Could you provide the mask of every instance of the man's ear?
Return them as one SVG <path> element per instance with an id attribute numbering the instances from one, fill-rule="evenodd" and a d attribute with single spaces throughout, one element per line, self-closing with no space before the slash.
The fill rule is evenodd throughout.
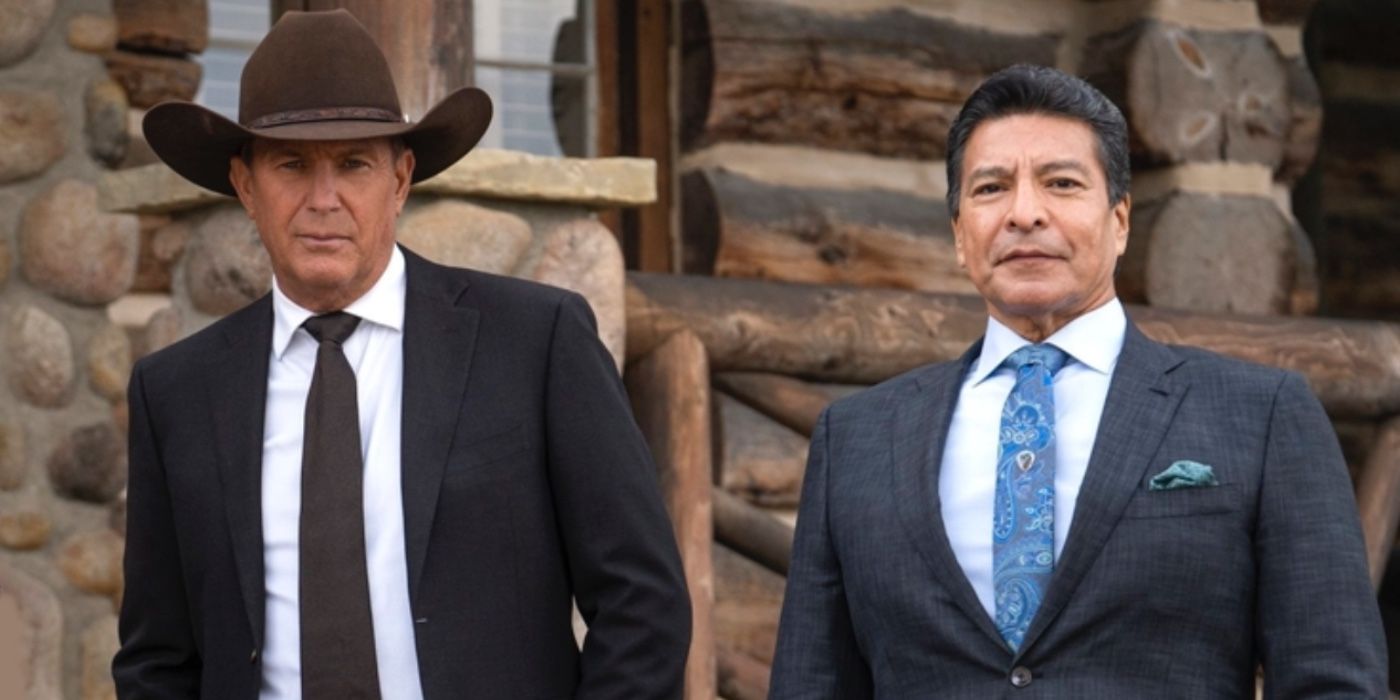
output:
<path id="1" fill-rule="evenodd" d="M 252 174 L 251 169 L 240 155 L 236 154 L 230 157 L 229 179 L 240 201 L 250 219 L 255 217 L 255 212 L 252 202 Z"/>
<path id="2" fill-rule="evenodd" d="M 1121 201 L 1113 209 L 1112 214 L 1114 221 L 1115 246 L 1118 256 L 1123 255 L 1126 249 L 1130 228 L 1131 194 L 1125 194 Z"/>
<path id="3" fill-rule="evenodd" d="M 394 165 L 395 176 L 397 182 L 395 196 L 397 207 L 397 213 L 401 214 L 412 183 L 412 176 L 416 163 L 416 158 L 411 148 L 405 146 Z"/>

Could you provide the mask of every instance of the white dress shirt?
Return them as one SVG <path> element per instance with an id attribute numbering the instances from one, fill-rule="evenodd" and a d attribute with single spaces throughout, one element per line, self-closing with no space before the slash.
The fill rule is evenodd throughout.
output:
<path id="1" fill-rule="evenodd" d="M 989 318 L 981 354 L 962 383 L 942 456 L 939 484 L 942 517 L 953 552 L 986 611 L 995 619 L 992 532 L 1001 411 L 1014 385 L 1015 370 L 998 367 L 1011 353 L 1030 342 L 996 320 Z M 1114 370 L 1121 352 L 1127 321 L 1121 304 L 1116 298 L 1064 326 L 1046 340 L 1071 356 L 1054 380 L 1055 412 L 1055 482 L 1054 555 L 1058 562 L 1068 534 Z"/>
<path id="2" fill-rule="evenodd" d="M 362 453 L 364 461 L 363 509 L 369 589 L 379 681 L 384 700 L 421 700 L 422 694 L 408 590 L 400 462 L 404 311 L 407 291 L 404 257 L 396 246 L 385 272 L 370 290 L 344 310 L 363 319 L 342 347 L 356 377 Z M 296 700 L 301 699 L 298 550 L 304 411 L 319 345 L 300 324 L 315 313 L 293 303 L 273 281 L 274 320 L 265 415 L 261 492 L 266 601 L 265 638 L 262 653 L 262 700 Z"/>

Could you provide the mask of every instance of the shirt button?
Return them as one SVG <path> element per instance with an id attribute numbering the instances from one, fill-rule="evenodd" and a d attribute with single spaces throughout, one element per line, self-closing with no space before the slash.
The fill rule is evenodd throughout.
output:
<path id="1" fill-rule="evenodd" d="M 1012 670 L 1009 680 L 1014 687 L 1019 688 L 1024 688 L 1030 685 L 1033 679 L 1033 674 L 1029 669 L 1023 666 L 1018 666 Z"/>

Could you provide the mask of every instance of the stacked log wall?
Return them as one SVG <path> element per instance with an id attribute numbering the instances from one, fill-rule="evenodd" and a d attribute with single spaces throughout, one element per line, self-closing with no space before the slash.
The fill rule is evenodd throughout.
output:
<path id="1" fill-rule="evenodd" d="M 1134 241 L 1119 276 L 1125 299 L 1165 307 L 1241 313 L 1310 313 L 1317 307 L 1318 285 L 1313 245 L 1292 217 L 1289 192 L 1314 159 L 1321 116 L 1316 84 L 1302 55 L 1302 25 L 1311 3 L 1239 0 L 1166 3 L 1073 1 L 924 4 L 898 0 L 838 3 L 821 0 L 685 0 L 682 45 L 682 238 L 684 272 L 933 291 L 971 291 L 953 251 L 942 178 L 920 178 L 920 173 L 944 169 L 947 129 L 964 99 L 989 74 L 1014 63 L 1052 65 L 1083 76 L 1115 100 L 1128 119 L 1135 184 Z"/>

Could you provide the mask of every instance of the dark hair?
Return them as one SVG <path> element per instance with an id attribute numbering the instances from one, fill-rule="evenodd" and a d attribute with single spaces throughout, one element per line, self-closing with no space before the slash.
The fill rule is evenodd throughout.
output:
<path id="1" fill-rule="evenodd" d="M 966 144 L 975 128 L 986 120 L 1021 114 L 1044 114 L 1068 117 L 1086 123 L 1095 133 L 1099 160 L 1107 179 L 1109 205 L 1116 205 L 1128 194 L 1130 183 L 1127 126 L 1122 113 L 1105 95 L 1082 79 L 1049 67 L 1020 64 L 998 71 L 981 84 L 967 100 L 949 130 L 947 149 L 947 205 L 952 218 L 956 219 L 959 212 L 962 161 Z"/>

